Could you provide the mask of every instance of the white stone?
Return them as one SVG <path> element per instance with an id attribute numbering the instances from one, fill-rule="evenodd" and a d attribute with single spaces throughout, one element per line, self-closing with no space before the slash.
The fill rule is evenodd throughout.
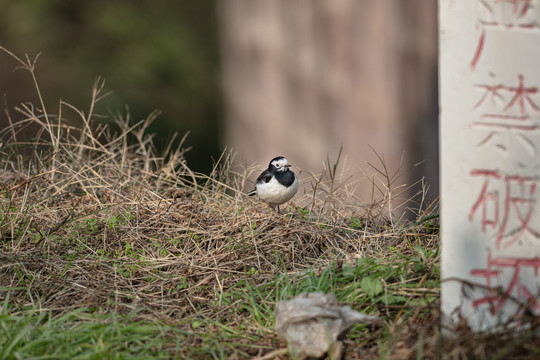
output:
<path id="1" fill-rule="evenodd" d="M 440 113 L 442 261 L 441 265 L 442 289 L 442 311 L 454 321 L 461 312 L 474 330 L 488 330 L 512 318 L 518 327 L 526 306 L 534 313 L 540 313 L 540 164 L 540 0 L 501 1 L 497 0 L 439 0 L 440 22 Z"/>

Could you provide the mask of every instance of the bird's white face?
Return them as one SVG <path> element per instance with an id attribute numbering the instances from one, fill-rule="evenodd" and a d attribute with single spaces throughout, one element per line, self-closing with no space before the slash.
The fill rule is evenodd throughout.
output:
<path id="1" fill-rule="evenodd" d="M 287 159 L 282 157 L 283 158 L 280 158 L 271 162 L 271 165 L 275 167 L 278 171 L 286 171 L 290 166 L 287 161 Z"/>

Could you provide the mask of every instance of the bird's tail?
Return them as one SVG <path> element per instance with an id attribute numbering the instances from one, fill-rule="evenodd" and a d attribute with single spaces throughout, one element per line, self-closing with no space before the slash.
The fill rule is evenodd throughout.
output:
<path id="1" fill-rule="evenodd" d="M 253 190 L 246 195 L 251 196 L 252 196 L 256 195 L 257 191 L 255 190 Z"/>

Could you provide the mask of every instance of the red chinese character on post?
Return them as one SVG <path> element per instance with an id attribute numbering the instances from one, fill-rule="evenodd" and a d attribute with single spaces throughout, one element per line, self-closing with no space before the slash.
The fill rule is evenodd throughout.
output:
<path id="1" fill-rule="evenodd" d="M 469 213 L 469 222 L 474 221 L 476 213 L 480 212 L 480 220 L 483 234 L 490 228 L 494 229 L 494 245 L 497 250 L 506 249 L 520 242 L 535 245 L 540 245 L 540 233 L 532 227 L 531 219 L 536 210 L 536 201 L 535 196 L 538 179 L 517 175 L 507 175 L 503 176 L 500 172 L 492 170 L 481 170 L 477 169 L 470 172 L 470 176 L 484 176 L 484 182 L 478 196 Z"/>
<path id="2" fill-rule="evenodd" d="M 480 32 L 473 58 L 470 63 L 470 69 L 475 70 L 484 49 L 488 30 L 497 29 L 497 28 L 510 30 L 521 29 L 539 29 L 540 27 L 536 19 L 535 8 L 538 4 L 538 0 L 478 0 L 478 4 L 477 11 L 478 15 L 477 20 L 477 28 Z"/>
<path id="3" fill-rule="evenodd" d="M 488 252 L 486 269 L 474 269 L 469 272 L 473 276 L 478 276 L 484 278 L 483 284 L 487 291 L 486 295 L 472 302 L 472 307 L 478 307 L 485 304 L 489 305 L 491 314 L 497 314 L 509 300 L 521 305 L 518 310 L 518 318 L 528 310 L 536 314 L 540 314 L 540 305 L 537 299 L 536 289 L 531 290 L 528 284 L 522 282 L 520 276 L 526 271 L 532 271 L 535 276 L 538 276 L 538 271 L 540 267 L 540 259 L 536 258 L 532 259 L 510 258 L 493 258 Z M 497 282 L 503 273 L 510 275 L 510 280 L 506 286 L 500 286 Z"/>
<path id="4" fill-rule="evenodd" d="M 497 141 L 496 145 L 499 150 L 508 151 L 514 138 L 525 148 L 531 156 L 537 156 L 538 152 L 532 137 L 538 135 L 538 116 L 540 112 L 540 107 L 537 103 L 539 92 L 538 88 L 534 86 L 525 86 L 525 77 L 519 73 L 517 86 L 505 85 L 497 82 L 476 84 L 475 88 L 481 91 L 481 97 L 474 106 L 479 118 L 471 123 L 471 127 L 476 127 L 489 131 L 485 138 L 478 143 L 476 147 L 482 147 L 493 141 Z M 495 74 L 489 73 L 490 77 L 495 78 Z M 507 139 L 506 143 L 498 138 Z"/>

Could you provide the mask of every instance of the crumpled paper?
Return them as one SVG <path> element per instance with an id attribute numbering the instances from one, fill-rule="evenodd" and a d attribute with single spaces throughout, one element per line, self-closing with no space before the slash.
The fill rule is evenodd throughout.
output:
<path id="1" fill-rule="evenodd" d="M 342 354 L 342 344 L 338 339 L 347 332 L 351 325 L 358 322 L 371 324 L 382 322 L 379 317 L 367 315 L 353 310 L 348 306 L 340 306 L 334 294 L 325 294 L 321 292 L 303 293 L 291 300 L 278 302 L 275 312 L 275 329 L 278 335 L 282 337 L 287 341 L 289 353 L 295 358 L 302 359 L 309 357 L 321 357 L 327 352 L 330 359 L 340 359 Z"/>

